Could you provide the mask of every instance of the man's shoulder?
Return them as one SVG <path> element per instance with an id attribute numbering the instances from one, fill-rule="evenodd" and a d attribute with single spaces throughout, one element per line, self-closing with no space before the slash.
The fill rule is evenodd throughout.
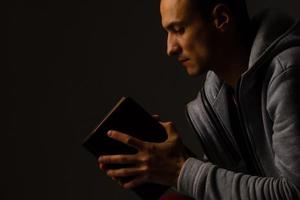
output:
<path id="1" fill-rule="evenodd" d="M 254 40 L 251 48 L 251 52 L 249 60 L 249 68 L 256 68 L 263 64 L 269 63 L 270 60 L 276 60 L 284 54 L 284 58 L 290 53 L 290 49 L 294 50 L 293 46 L 294 47 L 300 46 L 300 26 L 299 21 L 293 18 L 282 13 L 273 12 L 269 11 L 265 11 L 255 20 L 253 20 L 253 24 L 257 24 L 253 27 L 255 27 L 256 32 Z"/>
<path id="2" fill-rule="evenodd" d="M 294 46 L 289 48 L 288 48 L 281 52 L 275 56 L 273 58 L 268 68 L 268 73 L 271 78 L 270 79 L 271 81 L 280 75 L 292 69 L 296 68 L 300 69 L 300 46 Z"/>
<path id="3" fill-rule="evenodd" d="M 292 67 L 300 67 L 300 46 L 294 46 L 287 49 L 286 49 L 276 56 L 275 56 L 273 60 L 279 62 L 282 69 L 282 70 L 286 70 Z"/>

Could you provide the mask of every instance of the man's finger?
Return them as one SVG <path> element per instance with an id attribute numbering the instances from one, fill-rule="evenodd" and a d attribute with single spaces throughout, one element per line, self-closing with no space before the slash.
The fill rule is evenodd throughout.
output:
<path id="1" fill-rule="evenodd" d="M 158 121 L 160 121 L 160 115 L 157 114 L 153 114 L 152 117 Z"/>
<path id="2" fill-rule="evenodd" d="M 100 162 L 99 167 L 101 170 L 105 170 L 105 165 L 101 163 Z"/>
<path id="3" fill-rule="evenodd" d="M 122 133 L 118 131 L 111 130 L 108 132 L 108 136 L 127 145 L 139 150 L 143 149 L 143 148 L 145 145 L 146 144 L 142 141 L 129 135 Z"/>
<path id="4" fill-rule="evenodd" d="M 176 132 L 173 122 L 167 121 L 169 122 L 159 122 L 166 130 L 168 133 L 171 132 Z"/>
<path id="5" fill-rule="evenodd" d="M 170 122 L 159 122 L 165 129 L 168 137 L 167 140 L 171 140 L 178 137 L 181 138 L 180 133 L 179 135 L 173 123 L 174 122 L 168 121 Z"/>
<path id="6" fill-rule="evenodd" d="M 138 176 L 143 174 L 147 171 L 142 168 L 123 168 L 121 169 L 112 169 L 107 171 L 107 175 L 111 177 L 119 178 L 121 177 Z"/>
<path id="7" fill-rule="evenodd" d="M 98 160 L 100 164 L 132 164 L 138 162 L 137 156 L 135 155 L 106 155 L 104 156 L 100 156 Z"/>
<path id="8" fill-rule="evenodd" d="M 123 188 L 127 189 L 131 189 L 139 186 L 145 183 L 147 180 L 146 176 L 139 176 L 134 179 L 128 182 L 123 184 L 123 186 L 122 184 Z"/>

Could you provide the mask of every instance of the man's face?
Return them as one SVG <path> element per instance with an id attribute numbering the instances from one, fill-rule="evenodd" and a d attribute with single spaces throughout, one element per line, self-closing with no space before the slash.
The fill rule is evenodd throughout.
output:
<path id="1" fill-rule="evenodd" d="M 189 75 L 193 76 L 201 74 L 206 71 L 211 63 L 211 40 L 212 34 L 211 27 L 208 22 L 205 22 L 198 11 L 190 0 L 161 0 L 160 6 L 160 10 L 162 19 L 162 25 L 168 34 L 167 41 L 167 53 L 169 56 L 173 55 L 177 56 L 179 61 L 186 69 Z"/>

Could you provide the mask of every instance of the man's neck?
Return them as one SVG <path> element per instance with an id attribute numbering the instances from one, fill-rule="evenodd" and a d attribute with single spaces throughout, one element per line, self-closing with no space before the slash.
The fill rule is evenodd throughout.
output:
<path id="1" fill-rule="evenodd" d="M 232 87 L 234 87 L 237 85 L 238 81 L 242 74 L 244 72 L 248 69 L 248 65 L 250 53 L 250 48 L 247 48 L 241 45 L 236 45 L 236 46 L 226 50 L 222 56 L 223 59 L 218 60 L 221 62 L 217 63 L 216 62 L 216 66 L 213 70 L 215 73 L 229 85 Z"/>

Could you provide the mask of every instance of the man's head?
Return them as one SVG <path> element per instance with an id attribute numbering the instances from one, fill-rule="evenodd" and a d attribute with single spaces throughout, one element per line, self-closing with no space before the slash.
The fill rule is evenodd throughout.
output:
<path id="1" fill-rule="evenodd" d="M 162 20 L 162 25 L 168 34 L 167 41 L 167 54 L 171 56 L 173 55 L 178 56 L 178 59 L 186 69 L 189 75 L 193 76 L 201 74 L 206 71 L 217 65 L 222 57 L 222 55 L 229 45 L 235 42 L 243 43 L 243 30 L 248 26 L 249 20 L 245 4 L 244 4 L 243 0 L 161 0 L 160 9 Z"/>

